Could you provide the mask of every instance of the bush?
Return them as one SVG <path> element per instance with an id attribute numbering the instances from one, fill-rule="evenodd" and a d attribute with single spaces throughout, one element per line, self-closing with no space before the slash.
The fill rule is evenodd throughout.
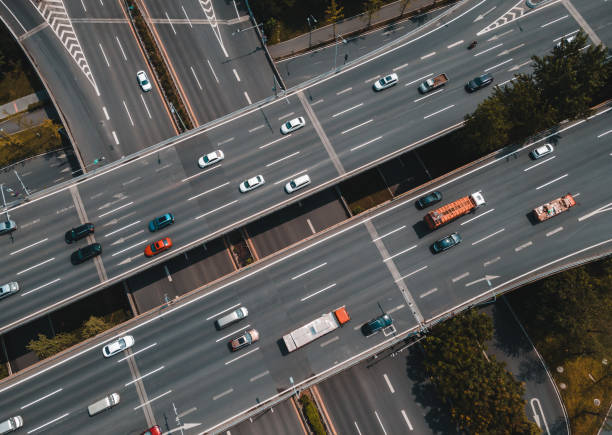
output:
<path id="1" fill-rule="evenodd" d="M 56 335 L 52 338 L 49 338 L 43 334 L 38 334 L 38 340 L 31 340 L 27 346 L 28 350 L 35 352 L 37 356 L 40 360 L 47 358 L 68 348 L 78 343 L 79 339 L 78 334 L 74 332 L 63 332 Z"/>
<path id="2" fill-rule="evenodd" d="M 317 435 L 326 435 L 327 433 L 321 419 L 319 412 L 314 403 L 308 395 L 302 394 L 299 400 L 302 406 L 303 411 L 309 424 L 311 429 Z"/>
<path id="3" fill-rule="evenodd" d="M 0 138 L 0 168 L 24 159 L 50 151 L 56 150 L 62 148 L 62 141 L 58 132 L 60 125 L 54 124 L 52 120 L 48 119 L 41 124 L 11 135 L 3 134 Z"/>

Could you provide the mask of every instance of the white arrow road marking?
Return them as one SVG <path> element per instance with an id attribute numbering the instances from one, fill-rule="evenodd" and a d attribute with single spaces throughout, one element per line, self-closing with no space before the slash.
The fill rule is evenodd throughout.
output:
<path id="1" fill-rule="evenodd" d="M 485 277 L 479 279 L 465 284 L 466 287 L 468 287 L 480 282 L 487 281 L 491 281 L 491 280 L 499 278 L 499 276 L 491 275 L 485 275 Z"/>
<path id="2" fill-rule="evenodd" d="M 476 22 L 481 20 L 487 15 L 493 11 L 495 8 L 496 10 L 496 6 L 493 6 L 492 8 L 482 14 L 481 14 L 472 22 Z"/>

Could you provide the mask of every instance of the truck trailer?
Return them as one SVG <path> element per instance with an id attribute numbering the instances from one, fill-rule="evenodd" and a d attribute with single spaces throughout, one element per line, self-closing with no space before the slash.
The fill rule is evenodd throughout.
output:
<path id="1" fill-rule="evenodd" d="M 448 82 L 448 76 L 443 73 L 435 77 L 426 80 L 419 85 L 419 89 L 420 93 L 424 94 L 430 91 L 438 88 L 444 85 Z"/>
<path id="2" fill-rule="evenodd" d="M 454 220 L 455 219 L 473 211 L 486 203 L 485 199 L 481 192 L 475 192 L 468 196 L 459 199 L 436 209 L 431 211 L 425 215 L 424 219 L 431 230 L 438 228 Z"/>
<path id="3" fill-rule="evenodd" d="M 576 205 L 576 201 L 569 192 L 567 195 L 561 197 L 533 209 L 533 214 L 537 221 L 542 222 L 568 210 L 570 208 Z"/>
<path id="4" fill-rule="evenodd" d="M 344 306 L 331 312 L 327 313 L 283 336 L 283 341 L 288 352 L 291 352 L 331 332 L 349 321 L 350 317 Z"/>

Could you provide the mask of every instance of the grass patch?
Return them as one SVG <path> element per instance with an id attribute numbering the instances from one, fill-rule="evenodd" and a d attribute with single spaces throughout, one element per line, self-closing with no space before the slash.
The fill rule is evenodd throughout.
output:
<path id="1" fill-rule="evenodd" d="M 302 410 L 304 414 L 313 433 L 317 435 L 326 435 L 327 433 L 324 426 L 319 412 L 314 402 L 308 394 L 302 393 L 299 400 L 302 406 Z"/>
<path id="2" fill-rule="evenodd" d="M 44 88 L 37 75 L 26 56 L 5 26 L 0 26 L 0 104 L 4 104 L 24 96 L 31 94 Z"/>
<path id="3" fill-rule="evenodd" d="M 356 215 L 362 212 L 392 199 L 392 196 L 376 169 L 372 169 L 351 179 L 341 183 L 339 187 L 353 215 Z"/>
<path id="4" fill-rule="evenodd" d="M 58 131 L 61 125 L 55 124 L 52 120 L 48 119 L 41 124 L 11 135 L 2 134 L 0 137 L 0 168 L 33 156 L 62 148 L 62 141 Z"/>

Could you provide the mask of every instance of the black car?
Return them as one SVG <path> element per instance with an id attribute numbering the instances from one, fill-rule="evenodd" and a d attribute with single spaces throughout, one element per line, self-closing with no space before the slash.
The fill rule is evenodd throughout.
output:
<path id="1" fill-rule="evenodd" d="M 449 249 L 459 244 L 462 240 L 461 236 L 457 233 L 453 233 L 441 239 L 434 242 L 431 248 L 434 253 L 438 253 Z"/>
<path id="2" fill-rule="evenodd" d="M 489 85 L 493 82 L 493 76 L 489 74 L 484 74 L 471 80 L 467 83 L 465 87 L 468 92 L 473 92 Z"/>
<path id="3" fill-rule="evenodd" d="M 102 249 L 100 243 L 94 243 L 80 249 L 72 253 L 71 257 L 71 261 L 73 265 L 81 264 L 85 261 L 95 257 L 102 253 Z"/>
<path id="4" fill-rule="evenodd" d="M 94 224 L 90 223 L 85 223 L 81 225 L 70 230 L 65 233 L 65 241 L 69 244 L 73 242 L 77 241 L 88 236 L 89 234 L 94 233 Z"/>
<path id="5" fill-rule="evenodd" d="M 417 200 L 415 204 L 417 208 L 422 209 L 439 202 L 442 200 L 442 196 L 441 192 L 437 191 L 433 191 L 427 195 L 422 197 Z"/>
<path id="6" fill-rule="evenodd" d="M 373 334 L 386 327 L 391 325 L 393 321 L 389 315 L 386 313 L 370 321 L 362 326 L 362 331 L 364 335 L 368 336 Z"/>

